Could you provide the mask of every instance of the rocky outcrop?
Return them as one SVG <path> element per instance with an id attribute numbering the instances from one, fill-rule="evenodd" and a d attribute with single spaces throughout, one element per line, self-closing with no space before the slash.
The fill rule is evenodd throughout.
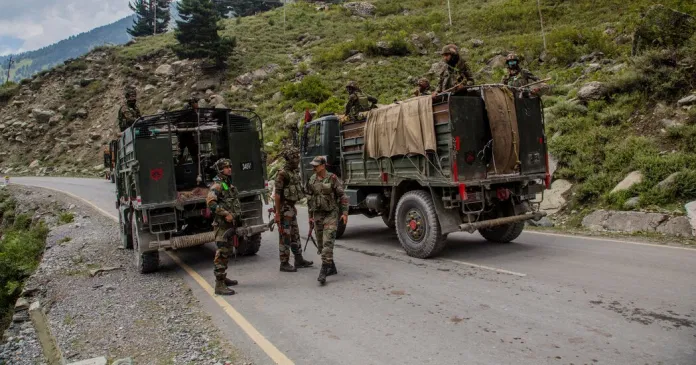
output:
<path id="1" fill-rule="evenodd" d="M 264 80 L 279 70 L 280 66 L 276 64 L 270 64 L 258 69 L 238 76 L 235 80 L 238 84 L 246 86 L 253 84 L 256 81 Z"/>
<path id="2" fill-rule="evenodd" d="M 692 231 L 692 235 L 696 236 L 696 201 L 691 201 L 693 202 L 688 203 L 685 205 L 685 209 L 687 214 Z"/>
<path id="3" fill-rule="evenodd" d="M 678 102 L 678 106 L 687 106 L 696 104 L 696 94 L 692 94 L 679 100 Z"/>
<path id="4" fill-rule="evenodd" d="M 376 6 L 368 2 L 350 2 L 344 4 L 343 7 L 349 11 L 353 15 L 363 17 L 370 17 L 375 16 Z"/>
<path id="5" fill-rule="evenodd" d="M 350 57 L 345 60 L 346 63 L 360 63 L 364 62 L 365 58 L 364 54 L 362 53 L 358 53 Z"/>
<path id="6" fill-rule="evenodd" d="M 31 110 L 31 112 L 34 119 L 39 123 L 48 123 L 51 118 L 55 115 L 55 112 L 54 112 L 50 110 L 45 110 L 37 108 Z"/>
<path id="7" fill-rule="evenodd" d="M 175 72 L 174 67 L 168 64 L 162 64 L 155 70 L 155 74 L 159 76 L 174 76 Z"/>
<path id="8" fill-rule="evenodd" d="M 639 171 L 633 171 L 617 185 L 614 188 L 610 193 L 615 193 L 620 191 L 624 191 L 629 189 L 635 185 L 641 183 L 643 180 L 643 174 Z"/>
<path id="9" fill-rule="evenodd" d="M 572 188 L 573 184 L 566 180 L 560 179 L 553 182 L 550 190 L 547 190 L 544 194 L 544 199 L 540 205 L 540 209 L 550 214 L 554 214 L 556 213 L 565 206 L 566 202 L 564 195 Z"/>

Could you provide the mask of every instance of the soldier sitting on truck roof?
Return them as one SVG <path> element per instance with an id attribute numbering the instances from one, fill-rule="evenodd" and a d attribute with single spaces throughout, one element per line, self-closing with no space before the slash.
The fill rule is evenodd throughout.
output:
<path id="1" fill-rule="evenodd" d="M 118 113 L 118 121 L 119 131 L 122 133 L 134 123 L 137 118 L 141 117 L 141 113 L 137 106 L 137 92 L 134 86 L 127 86 L 124 91 L 124 95 L 127 102 L 121 106 Z"/>
<path id="2" fill-rule="evenodd" d="M 458 47 L 454 44 L 450 44 L 443 47 L 441 54 L 446 65 L 446 67 L 440 75 L 438 86 L 436 92 L 432 94 L 435 96 L 440 93 L 449 92 L 456 92 L 458 91 L 468 84 L 473 84 L 474 80 L 469 67 L 467 63 L 459 53 Z"/>
<path id="3" fill-rule="evenodd" d="M 522 87 L 538 81 L 540 81 L 540 79 L 529 71 L 530 70 L 520 68 L 520 59 L 516 54 L 510 53 L 506 58 L 506 65 L 508 72 L 502 79 L 501 83 L 513 87 Z M 545 84 L 541 83 L 531 87 L 530 91 L 531 95 L 541 95 L 549 87 Z"/>
<path id="4" fill-rule="evenodd" d="M 363 93 L 355 81 L 351 81 L 346 85 L 346 89 L 349 94 L 349 99 L 345 108 L 345 116 L 349 122 L 353 122 L 365 119 L 365 112 L 375 108 L 378 100 L 372 96 L 363 94 Z"/>
<path id="5" fill-rule="evenodd" d="M 417 97 L 420 96 L 426 95 L 430 95 L 432 92 L 432 88 L 430 84 L 430 81 L 426 78 L 422 78 L 418 80 L 417 86 L 413 92 L 412 94 Z"/>

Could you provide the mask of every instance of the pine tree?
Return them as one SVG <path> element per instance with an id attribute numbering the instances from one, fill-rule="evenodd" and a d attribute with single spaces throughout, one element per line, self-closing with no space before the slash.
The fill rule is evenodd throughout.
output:
<path id="1" fill-rule="evenodd" d="M 232 52 L 236 44 L 235 38 L 221 37 L 217 32 L 225 28 L 219 24 L 220 16 L 215 4 L 210 0 L 181 0 L 177 5 L 179 16 L 183 19 L 177 22 L 177 29 L 174 35 L 179 42 L 173 48 L 176 54 L 181 58 L 207 58 L 215 61 L 218 66 L 222 66 Z"/>
<path id="2" fill-rule="evenodd" d="M 216 10 L 221 17 L 226 18 L 231 14 L 242 17 L 252 15 L 256 13 L 270 10 L 276 7 L 282 6 L 283 2 L 279 0 L 213 0 Z"/>
<path id="3" fill-rule="evenodd" d="M 134 0 L 128 4 L 130 9 L 135 12 L 135 17 L 133 27 L 128 29 L 128 33 L 134 37 L 148 36 L 155 34 L 155 28 L 153 24 L 153 11 L 156 10 L 156 34 L 166 33 L 171 17 L 169 8 L 172 0 Z"/>

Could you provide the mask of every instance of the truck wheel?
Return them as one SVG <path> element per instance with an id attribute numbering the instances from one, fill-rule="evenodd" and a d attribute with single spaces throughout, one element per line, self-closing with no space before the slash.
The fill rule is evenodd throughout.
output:
<path id="1" fill-rule="evenodd" d="M 396 222 L 393 220 L 389 220 L 389 218 L 387 215 L 383 215 L 381 216 L 384 223 L 388 228 L 392 229 L 392 230 L 396 228 Z"/>
<path id="2" fill-rule="evenodd" d="M 257 254 L 260 248 L 261 244 L 261 238 L 262 238 L 261 234 L 256 234 L 248 238 L 244 238 L 240 240 L 239 251 L 240 255 L 245 256 L 251 256 Z"/>
<path id="3" fill-rule="evenodd" d="M 343 221 L 340 216 L 339 216 L 337 224 L 336 237 L 336 239 L 340 239 L 343 235 L 345 232 L 346 228 L 346 224 L 343 223 Z"/>
<path id="4" fill-rule="evenodd" d="M 508 243 L 520 236 L 524 228 L 525 224 L 524 222 L 518 222 L 516 223 L 502 225 L 484 229 L 480 229 L 479 232 L 485 239 L 492 242 L 503 243 Z"/>
<path id="5" fill-rule="evenodd" d="M 141 233 L 138 228 L 135 211 L 131 215 L 131 223 L 133 242 L 134 253 L 136 269 L 142 274 L 152 273 L 157 271 L 159 266 L 159 251 L 140 252 L 141 246 L 149 245 L 150 238 L 148 233 Z"/>
<path id="6" fill-rule="evenodd" d="M 401 245 L 409 256 L 420 258 L 428 258 L 438 254 L 446 245 L 446 237 L 442 235 L 436 211 L 431 197 L 429 193 L 424 191 L 410 191 L 403 196 L 397 204 L 396 213 L 396 231 Z"/>
<path id="7" fill-rule="evenodd" d="M 130 225 L 127 220 L 123 223 L 123 219 L 119 213 L 119 226 L 120 230 L 121 246 L 125 249 L 133 249 L 133 238 Z"/>

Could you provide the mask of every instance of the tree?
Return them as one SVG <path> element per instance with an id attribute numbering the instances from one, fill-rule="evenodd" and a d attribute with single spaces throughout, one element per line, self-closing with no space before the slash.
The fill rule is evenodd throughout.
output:
<path id="1" fill-rule="evenodd" d="M 128 33 L 134 37 L 148 36 L 149 35 L 166 33 L 171 17 L 169 8 L 172 0 L 134 0 L 128 4 L 130 9 L 135 12 L 135 17 L 132 28 L 128 29 Z M 156 13 L 156 28 L 154 23 L 155 17 Z"/>
<path id="2" fill-rule="evenodd" d="M 177 22 L 177 28 L 175 36 L 179 43 L 173 46 L 174 52 L 181 58 L 207 58 L 215 61 L 218 66 L 222 66 L 232 52 L 236 44 L 235 38 L 221 37 L 217 32 L 225 28 L 219 24 L 220 16 L 212 0 L 181 0 L 177 5 L 177 7 L 181 20 Z"/>
<path id="3" fill-rule="evenodd" d="M 256 13 L 270 10 L 283 5 L 283 1 L 277 0 L 213 0 L 216 10 L 221 17 L 226 18 L 231 14 L 242 17 L 252 15 Z"/>

